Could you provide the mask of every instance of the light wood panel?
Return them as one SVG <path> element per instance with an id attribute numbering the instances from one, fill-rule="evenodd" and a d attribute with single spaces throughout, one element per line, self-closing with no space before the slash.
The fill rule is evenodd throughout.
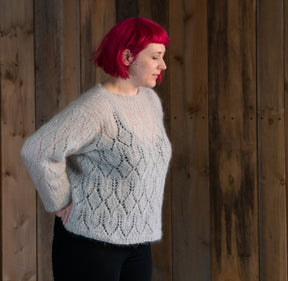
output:
<path id="1" fill-rule="evenodd" d="M 285 175 L 285 135 L 284 112 L 285 101 L 284 94 L 284 19 L 283 0 L 270 1 L 266 0 L 262 0 L 258 2 L 258 33 L 257 37 L 258 41 L 258 62 L 257 66 L 258 82 L 259 142 L 259 189 L 260 217 L 259 221 L 260 239 L 260 277 L 261 281 L 287 281 L 287 209 Z"/>
<path id="2" fill-rule="evenodd" d="M 209 167 L 208 132 L 208 95 L 207 80 L 208 76 L 207 51 L 207 1 L 169 1 L 169 29 L 171 36 L 171 45 L 169 49 L 170 68 L 171 114 L 171 138 L 173 146 L 173 159 L 171 167 L 172 200 L 173 260 L 173 280 L 190 281 L 210 281 L 210 244 Z"/>
<path id="3" fill-rule="evenodd" d="M 211 231 L 212 273 L 212 281 L 259 281 L 258 245 L 257 154 L 256 86 L 256 18 L 255 1 L 246 0 L 226 1 L 208 1 L 209 45 L 209 109 L 210 121 L 209 126 L 210 160 L 211 212 Z"/>
<path id="4" fill-rule="evenodd" d="M 1 77 L 0 81 L 1 91 L 1 206 L 1 276 L 1 280 L 27 280 L 36 281 L 36 210 L 35 206 L 36 200 L 35 191 L 20 158 L 20 149 L 25 138 L 33 131 L 35 126 L 34 117 L 35 108 L 34 103 L 34 64 L 33 1 L 18 1 L 14 0 L 8 1 L 0 0 L 0 8 L 0 35 L 0 69 Z"/>

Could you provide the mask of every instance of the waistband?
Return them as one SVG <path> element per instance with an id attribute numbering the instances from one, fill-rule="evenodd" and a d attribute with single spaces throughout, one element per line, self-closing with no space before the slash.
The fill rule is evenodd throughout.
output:
<path id="1" fill-rule="evenodd" d="M 150 242 L 147 242 L 135 244 L 127 244 L 129 245 L 123 244 L 113 244 L 108 242 L 97 240 L 87 237 L 73 233 L 67 230 L 64 226 L 60 217 L 55 216 L 54 231 L 54 236 L 62 233 L 64 235 L 68 235 L 73 238 L 78 239 L 84 240 L 97 245 L 106 247 L 111 248 L 137 248 L 148 247 L 150 246 Z"/>

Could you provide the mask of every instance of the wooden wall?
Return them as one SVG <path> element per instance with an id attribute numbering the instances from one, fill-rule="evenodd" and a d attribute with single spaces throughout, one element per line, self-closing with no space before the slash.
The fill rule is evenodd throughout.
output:
<path id="1" fill-rule="evenodd" d="M 163 240 L 153 246 L 154 265 L 152 281 L 288 281 L 287 270 L 287 214 L 288 132 L 288 91 L 288 0 L 104 0 L 0 0 L 0 37 L 1 153 L 1 232 L 0 279 L 6 281 L 53 281 L 51 273 L 51 249 L 53 216 L 45 212 L 19 156 L 19 151 L 24 139 L 80 94 L 105 77 L 104 73 L 92 65 L 91 56 L 104 34 L 117 22 L 131 16 L 143 16 L 158 22 L 168 30 L 171 40 L 166 57 L 168 67 L 164 82 L 156 89 L 163 102 L 166 126 L 173 146 L 173 158 L 167 180 L 163 217 Z"/>

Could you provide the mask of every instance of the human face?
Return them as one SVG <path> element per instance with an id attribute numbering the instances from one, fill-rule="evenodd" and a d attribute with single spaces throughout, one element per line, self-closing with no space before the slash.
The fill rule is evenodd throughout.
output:
<path id="1" fill-rule="evenodd" d="M 137 87 L 143 86 L 144 87 L 148 87 L 152 88 L 156 86 L 156 81 L 162 71 L 166 69 L 166 65 L 163 58 L 166 50 L 163 44 L 154 43 L 150 43 L 138 54 L 135 60 L 129 67 L 129 78 L 133 84 Z"/>

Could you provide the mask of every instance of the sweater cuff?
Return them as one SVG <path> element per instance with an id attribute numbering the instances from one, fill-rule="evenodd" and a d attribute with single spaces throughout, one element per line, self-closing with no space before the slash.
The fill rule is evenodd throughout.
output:
<path id="1" fill-rule="evenodd" d="M 69 189 L 64 192 L 64 190 L 61 190 L 61 193 L 58 193 L 54 195 L 56 196 L 46 197 L 46 198 L 40 195 L 40 197 L 43 203 L 45 210 L 52 213 L 60 210 L 67 206 L 72 200 L 70 189 Z"/>

